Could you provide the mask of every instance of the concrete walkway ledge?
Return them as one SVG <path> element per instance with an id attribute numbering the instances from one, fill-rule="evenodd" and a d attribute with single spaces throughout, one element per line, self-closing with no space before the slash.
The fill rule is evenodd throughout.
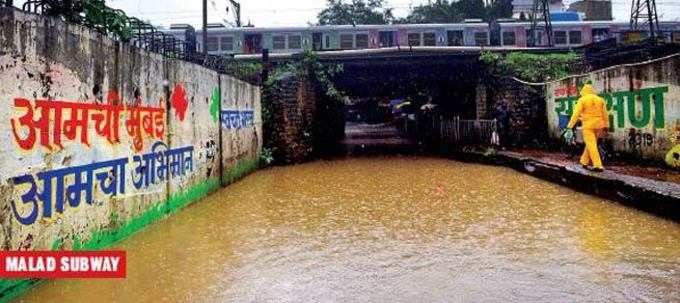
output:
<path id="1" fill-rule="evenodd" d="M 678 222 L 680 222 L 680 184 L 660 181 L 607 171 L 599 173 L 586 170 L 576 163 L 567 165 L 557 165 L 518 153 L 501 151 L 494 153 L 468 152 L 457 152 L 451 155 L 456 160 L 509 167 L 521 172 L 571 188 L 578 191 L 615 201 L 627 206 Z"/>

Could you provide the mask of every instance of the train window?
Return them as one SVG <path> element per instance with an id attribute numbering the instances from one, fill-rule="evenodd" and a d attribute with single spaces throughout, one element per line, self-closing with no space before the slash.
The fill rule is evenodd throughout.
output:
<path id="1" fill-rule="evenodd" d="M 591 33 L 593 38 L 593 42 L 599 42 L 605 40 L 609 38 L 609 29 L 605 28 L 595 28 L 594 30 L 593 28 Z"/>
<path id="2" fill-rule="evenodd" d="M 368 34 L 356 34 L 356 48 L 359 49 L 364 49 L 368 48 Z"/>
<path id="3" fill-rule="evenodd" d="M 565 31 L 555 31 L 554 34 L 554 40 L 556 45 L 566 45 L 567 43 L 567 32 Z"/>
<path id="4" fill-rule="evenodd" d="M 278 36 L 273 36 L 273 49 L 277 50 L 281 50 L 286 48 L 286 40 L 285 36 L 280 35 Z"/>
<path id="5" fill-rule="evenodd" d="M 292 35 L 288 36 L 288 48 L 291 49 L 301 49 L 302 47 L 302 39 L 300 35 Z"/>
<path id="6" fill-rule="evenodd" d="M 409 46 L 420 46 L 421 44 L 421 38 L 420 33 L 409 33 L 408 36 L 408 42 Z"/>
<path id="7" fill-rule="evenodd" d="M 231 36 L 225 36 L 220 38 L 220 49 L 223 51 L 233 51 L 234 47 L 234 38 Z"/>
<path id="8" fill-rule="evenodd" d="M 576 45 L 578 45 L 582 43 L 581 31 L 569 31 L 569 44 Z"/>
<path id="9" fill-rule="evenodd" d="M 340 48 L 343 49 L 352 49 L 354 46 L 354 36 L 351 34 L 341 34 L 340 37 Z"/>
<path id="10" fill-rule="evenodd" d="M 426 46 L 436 46 L 436 34 L 434 33 L 424 33 L 423 36 L 423 44 Z"/>
<path id="11" fill-rule="evenodd" d="M 516 39 L 515 32 L 509 31 L 507 31 L 502 33 L 503 45 L 506 46 L 514 46 L 516 43 Z"/>
<path id="12" fill-rule="evenodd" d="M 448 46 L 459 46 L 463 45 L 463 40 L 464 42 L 463 35 L 463 31 L 447 31 L 448 41 Z"/>
<path id="13" fill-rule="evenodd" d="M 475 45 L 479 46 L 483 46 L 488 45 L 488 33 L 486 32 L 476 32 L 474 33 Z"/>
<path id="14" fill-rule="evenodd" d="M 208 37 L 207 42 L 207 51 L 212 52 L 218 51 L 218 38 L 216 37 Z"/>

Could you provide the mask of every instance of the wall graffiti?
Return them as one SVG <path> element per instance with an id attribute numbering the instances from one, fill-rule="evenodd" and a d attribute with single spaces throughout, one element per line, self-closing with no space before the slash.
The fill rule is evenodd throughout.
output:
<path id="1" fill-rule="evenodd" d="M 218 189 L 222 175 L 228 175 L 235 169 L 244 174 L 243 163 L 256 163 L 261 149 L 260 88 L 226 75 L 165 56 L 154 56 L 98 33 L 67 25 L 61 20 L 20 11 L 4 10 L 0 14 L 4 24 L 0 36 L 15 38 L 0 42 L 0 98 L 8 106 L 0 110 L 0 129 L 5 145 L 0 157 L 0 203 L 7 206 L 7 214 L 0 230 L 0 243 L 3 250 L 31 250 L 70 249 L 87 246 L 97 250 L 176 210 Z M 222 109 L 253 110 L 257 122 L 253 126 L 247 113 L 242 120 L 240 113 L 233 121 L 234 127 L 252 125 L 237 132 L 221 131 L 221 113 Z M 49 59 L 41 44 L 49 40 L 49 48 L 56 53 L 75 53 L 66 60 Z M 0 293 L 8 293 L 22 282 L 5 281 L 0 287 Z M 55 37 L 79 37 L 79 39 L 51 39 Z M 247 165 L 249 171 L 257 166 Z"/>
<path id="2" fill-rule="evenodd" d="M 184 121 L 187 109 L 188 109 L 188 102 L 185 90 L 183 85 L 177 84 L 173 90 L 171 97 L 171 105 L 174 110 L 177 117 L 180 121 Z"/>
<path id="3" fill-rule="evenodd" d="M 250 127 L 254 125 L 254 112 L 251 110 L 222 110 L 220 117 L 222 127 L 226 129 L 238 129 Z"/>
<path id="4" fill-rule="evenodd" d="M 618 91 L 611 93 L 600 94 L 606 101 L 607 105 L 607 109 L 610 113 L 610 129 L 630 127 L 639 128 L 643 128 L 651 126 L 657 129 L 661 129 L 665 127 L 665 102 L 664 95 L 669 91 L 668 86 L 659 86 L 630 91 Z M 579 97 L 575 96 L 561 97 L 555 99 L 555 104 L 554 109 L 559 118 L 559 123 L 560 127 L 565 127 L 572 113 L 576 103 Z"/>
<path id="5" fill-rule="evenodd" d="M 630 128 L 628 135 L 628 144 L 631 149 L 639 149 L 643 148 L 652 147 L 654 143 L 654 136 L 653 134 L 640 131 L 636 131 L 634 128 Z"/>
<path id="6" fill-rule="evenodd" d="M 560 137 L 570 118 L 579 97 L 580 84 L 590 82 L 606 101 L 606 106 L 609 116 L 609 131 L 603 138 L 613 153 L 635 157 L 642 160 L 651 160 L 665 163 L 673 167 L 679 167 L 676 160 L 678 140 L 673 134 L 678 131 L 680 123 L 680 74 L 674 67 L 680 65 L 680 55 L 675 55 L 639 64 L 614 67 L 581 75 L 573 76 L 546 84 L 546 111 L 550 136 L 556 139 Z"/>
<path id="7" fill-rule="evenodd" d="M 135 150 L 139 151 L 143 149 L 143 135 L 163 140 L 165 132 L 165 109 L 161 107 L 129 106 L 106 104 L 96 104 L 67 101 L 44 100 L 38 99 L 33 102 L 23 98 L 14 98 L 14 106 L 24 111 L 23 116 L 10 120 L 13 135 L 17 144 L 24 150 L 32 150 L 37 142 L 49 151 L 53 151 L 55 147 L 60 149 L 64 148 L 62 140 L 78 141 L 85 146 L 90 146 L 88 127 L 90 120 L 94 121 L 95 133 L 113 144 L 120 142 L 120 121 L 122 116 L 126 117 L 124 123 L 127 133 L 132 137 Z"/>
<path id="8" fill-rule="evenodd" d="M 107 196 L 114 196 L 126 193 L 126 175 L 129 158 L 125 157 L 107 161 L 89 164 L 39 172 L 35 175 L 29 174 L 12 178 L 14 184 L 20 187 L 28 184 L 28 190 L 21 195 L 21 204 L 17 206 L 17 201 L 11 200 L 11 206 L 15 217 L 21 224 L 30 225 L 34 223 L 40 215 L 46 218 L 52 217 L 53 209 L 59 213 L 64 213 L 66 204 L 73 208 L 78 207 L 83 201 L 91 206 L 94 201 L 95 189 Z M 131 171 L 132 181 L 135 188 L 141 189 L 165 180 L 167 178 L 185 175 L 187 171 L 193 171 L 193 146 L 170 149 L 162 142 L 157 142 L 150 153 L 133 156 L 133 161 L 138 165 Z M 42 213 L 39 214 L 39 201 L 42 202 Z"/>
<path id="9" fill-rule="evenodd" d="M 680 168 L 680 128 L 678 128 L 670 135 L 669 142 L 674 145 L 668 152 L 665 157 L 665 161 L 668 166 L 675 168 Z"/>
<path id="10" fill-rule="evenodd" d="M 220 104 L 221 100 L 220 96 L 220 92 L 219 88 L 214 88 L 212 92 L 210 106 L 210 113 L 212 118 L 214 122 L 217 122 L 219 118 L 220 108 Z"/>
<path id="11" fill-rule="evenodd" d="M 206 177 L 209 178 L 212 176 L 213 166 L 214 161 L 218 152 L 217 147 L 217 145 L 214 140 L 210 139 L 205 144 L 204 149 L 205 147 L 205 151 L 207 166 L 207 172 Z"/>

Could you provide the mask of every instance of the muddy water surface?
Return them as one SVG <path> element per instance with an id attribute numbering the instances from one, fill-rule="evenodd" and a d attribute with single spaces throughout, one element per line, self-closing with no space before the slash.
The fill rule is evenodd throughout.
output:
<path id="1" fill-rule="evenodd" d="M 124 241 L 115 248 L 128 251 L 128 278 L 124 280 L 69 280 L 45 282 L 18 300 L 26 302 L 287 302 L 370 301 L 378 302 L 453 301 L 493 302 L 574 301 L 680 301 L 680 225 L 633 210 L 602 199 L 575 192 L 507 169 L 426 158 L 373 158 L 318 162 L 290 167 L 279 167 L 260 171 Z"/>

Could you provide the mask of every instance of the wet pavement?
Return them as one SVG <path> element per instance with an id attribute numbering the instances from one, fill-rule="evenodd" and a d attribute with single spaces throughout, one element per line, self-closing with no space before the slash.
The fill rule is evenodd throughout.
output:
<path id="1" fill-rule="evenodd" d="M 342 143 L 345 150 L 345 154 L 349 155 L 374 154 L 413 154 L 417 149 L 417 145 L 413 140 L 403 137 L 392 123 L 384 123 L 372 124 L 347 122 L 345 128 L 345 137 Z"/>
<path id="2" fill-rule="evenodd" d="M 624 161 L 609 161 L 605 163 L 608 174 L 622 175 L 653 180 L 680 184 L 680 170 L 659 166 L 647 166 L 636 164 L 628 163 Z M 514 150 L 511 152 L 531 157 L 547 163 L 566 166 L 569 165 L 578 165 L 579 155 L 571 155 L 563 153 L 532 149 L 525 149 L 521 150 Z"/>

